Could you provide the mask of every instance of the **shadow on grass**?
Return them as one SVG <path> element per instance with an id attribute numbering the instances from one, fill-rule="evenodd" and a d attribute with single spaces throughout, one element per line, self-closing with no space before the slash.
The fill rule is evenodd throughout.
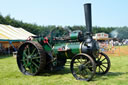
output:
<path id="1" fill-rule="evenodd" d="M 94 74 L 96 75 L 91 81 L 105 80 L 111 79 L 112 78 L 117 77 L 121 75 L 128 75 L 128 72 L 108 72 L 107 74 L 103 75 Z M 71 74 L 70 68 L 66 67 L 60 71 L 56 71 L 52 72 L 43 73 L 37 76 L 46 76 L 59 75 L 69 74 L 70 73 Z"/>
<path id="2" fill-rule="evenodd" d="M 104 80 L 109 79 L 114 77 L 118 77 L 118 76 L 126 74 L 124 75 L 128 75 L 128 72 L 108 72 L 107 74 L 103 75 L 96 75 L 96 78 L 92 81 L 96 81 L 97 79 Z"/>
<path id="3" fill-rule="evenodd" d="M 124 74 L 128 74 L 128 72 L 109 72 L 104 76 L 119 76 Z"/>
<path id="4" fill-rule="evenodd" d="M 0 59 L 2 59 L 12 57 L 12 55 L 0 55 Z"/>
<path id="5" fill-rule="evenodd" d="M 42 73 L 37 76 L 47 76 L 58 75 L 62 75 L 66 74 L 71 73 L 70 68 L 66 67 L 63 68 L 63 69 L 55 71 Z"/>

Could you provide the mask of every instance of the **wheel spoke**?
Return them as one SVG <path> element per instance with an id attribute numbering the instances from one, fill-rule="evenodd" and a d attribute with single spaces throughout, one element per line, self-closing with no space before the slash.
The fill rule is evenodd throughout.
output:
<path id="1" fill-rule="evenodd" d="M 84 64 L 85 66 L 89 64 L 91 62 L 89 61 Z"/>
<path id="2" fill-rule="evenodd" d="M 93 68 L 92 64 L 91 66 L 88 66 L 88 68 Z"/>
<path id="3" fill-rule="evenodd" d="M 28 68 L 28 65 L 24 63 L 23 65 L 27 71 Z"/>
<path id="4" fill-rule="evenodd" d="M 106 66 L 102 64 L 103 67 L 108 68 Z"/>
<path id="5" fill-rule="evenodd" d="M 77 74 L 79 71 L 79 69 L 76 70 L 78 71 L 74 72 Z"/>
<path id="6" fill-rule="evenodd" d="M 35 68 L 35 72 L 39 71 L 38 70 L 38 68 Z"/>
<path id="7" fill-rule="evenodd" d="M 23 57 L 26 57 L 27 59 L 28 54 L 27 56 L 26 51 L 25 49 L 23 52 Z"/>
<path id="8" fill-rule="evenodd" d="M 34 57 L 39 56 L 39 54 L 37 53 L 33 55 Z"/>
<path id="9" fill-rule="evenodd" d="M 39 59 L 41 57 L 39 56 L 37 57 L 32 57 L 32 59 Z"/>
<path id="10" fill-rule="evenodd" d="M 100 66 L 98 67 L 104 72 L 103 68 Z"/>
<path id="11" fill-rule="evenodd" d="M 92 71 L 89 70 L 91 69 L 87 69 L 86 74 L 87 72 L 86 77 L 90 77 L 92 75 Z"/>
<path id="12" fill-rule="evenodd" d="M 79 59 L 76 60 L 80 63 L 81 63 Z"/>
<path id="13" fill-rule="evenodd" d="M 86 78 L 90 77 L 92 73 L 90 75 L 90 72 L 84 70 L 83 72 L 85 73 L 84 78 Z"/>
<path id="14" fill-rule="evenodd" d="M 108 62 L 102 62 L 102 64 L 108 64 Z"/>
<path id="15" fill-rule="evenodd" d="M 27 58 L 27 65 L 29 65 L 29 60 Z"/>
<path id="16" fill-rule="evenodd" d="M 100 57 L 99 56 L 98 60 L 99 62 L 102 56 L 101 54 Z"/>
<path id="17" fill-rule="evenodd" d="M 76 67 L 80 66 L 76 63 L 74 63 Z"/>
<path id="18" fill-rule="evenodd" d="M 32 66 L 31 64 L 30 66 L 30 70 L 29 68 L 30 73 L 34 73 Z"/>
<path id="19" fill-rule="evenodd" d="M 27 46 L 28 55 L 30 55 L 30 51 L 29 44 Z"/>
<path id="20" fill-rule="evenodd" d="M 102 62 L 107 58 L 105 58 L 100 62 Z"/>
<path id="21" fill-rule="evenodd" d="M 83 78 L 83 73 L 84 72 L 80 71 L 80 77 Z"/>
<path id="22" fill-rule="evenodd" d="M 83 69 L 83 73 L 86 75 L 87 72 L 84 70 Z"/>
<path id="23" fill-rule="evenodd" d="M 84 69 L 84 71 L 87 75 L 88 74 L 87 69 Z"/>
<path id="24" fill-rule="evenodd" d="M 28 67 L 27 66 L 24 62 L 23 65 L 24 67 Z"/>
<path id="25" fill-rule="evenodd" d="M 36 48 L 32 51 L 31 56 L 35 53 L 36 49 Z"/>
<path id="26" fill-rule="evenodd" d="M 99 74 L 100 72 L 100 66 L 98 66 L 99 68 Z"/>
<path id="27" fill-rule="evenodd" d="M 82 62 L 82 56 L 80 56 L 80 62 Z"/>
<path id="28" fill-rule="evenodd" d="M 98 68 L 98 67 L 97 65 L 96 68 L 96 72 Z"/>
<path id="29" fill-rule="evenodd" d="M 32 73 L 32 70 L 31 65 L 29 69 L 30 73 Z"/>
<path id="30" fill-rule="evenodd" d="M 35 68 L 39 68 L 39 67 L 35 62 L 32 62 L 33 65 L 37 67 Z"/>

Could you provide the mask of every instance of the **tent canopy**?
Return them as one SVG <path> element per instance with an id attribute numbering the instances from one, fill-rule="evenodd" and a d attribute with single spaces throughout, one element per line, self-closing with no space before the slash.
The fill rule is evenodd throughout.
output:
<path id="1" fill-rule="evenodd" d="M 17 42 L 18 41 L 22 41 L 26 40 L 29 36 L 35 36 L 35 35 L 27 31 L 22 28 L 18 28 L 10 26 L 11 25 L 6 25 L 0 24 L 0 41 L 12 41 Z"/>

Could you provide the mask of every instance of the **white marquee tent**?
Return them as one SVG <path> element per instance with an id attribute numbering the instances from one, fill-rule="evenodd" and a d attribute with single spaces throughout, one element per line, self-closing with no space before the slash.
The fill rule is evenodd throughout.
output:
<path id="1" fill-rule="evenodd" d="M 4 25 L 0 24 L 0 40 L 25 40 L 30 36 L 35 36 L 35 35 L 27 31 L 22 28 L 19 28 L 13 27 L 9 25 Z"/>
<path id="2" fill-rule="evenodd" d="M 10 54 L 10 49 L 14 50 L 13 49 L 16 51 L 19 46 L 22 42 L 22 41 L 26 41 L 29 36 L 35 36 L 35 35 L 27 31 L 22 28 L 18 28 L 8 25 L 6 25 L 0 24 L 0 53 L 5 51 L 9 51 L 8 54 L 9 52 Z"/>

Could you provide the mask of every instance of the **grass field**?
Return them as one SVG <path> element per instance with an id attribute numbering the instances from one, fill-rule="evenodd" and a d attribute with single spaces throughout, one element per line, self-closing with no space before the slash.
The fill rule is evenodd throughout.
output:
<path id="1" fill-rule="evenodd" d="M 88 82 L 84 81 L 79 81 L 74 78 L 70 72 L 69 63 L 68 63 L 62 71 L 59 71 L 55 73 L 48 73 L 42 74 L 39 76 L 26 76 L 21 73 L 18 68 L 16 63 L 16 59 L 11 56 L 2 56 L 4 57 L 0 57 L 0 85 L 128 85 L 128 56 L 114 57 L 110 57 L 111 63 L 111 68 L 109 72 L 105 75 L 101 76 L 95 76 L 92 81 Z"/>

